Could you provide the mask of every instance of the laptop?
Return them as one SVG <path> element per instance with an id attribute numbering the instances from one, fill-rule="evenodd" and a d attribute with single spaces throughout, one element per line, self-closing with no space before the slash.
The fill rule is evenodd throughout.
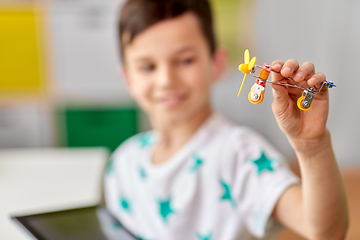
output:
<path id="1" fill-rule="evenodd" d="M 139 239 L 136 237 L 121 224 L 115 217 L 110 214 L 104 206 L 98 205 L 81 208 L 77 208 L 59 211 L 49 212 L 23 216 L 11 216 L 11 219 L 33 239 L 44 240 L 135 240 Z"/>

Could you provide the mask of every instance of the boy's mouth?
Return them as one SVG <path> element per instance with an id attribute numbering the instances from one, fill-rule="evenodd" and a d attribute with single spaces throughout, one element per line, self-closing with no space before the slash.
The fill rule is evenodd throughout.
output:
<path id="1" fill-rule="evenodd" d="M 163 97 L 158 98 L 157 101 L 160 105 L 162 107 L 166 109 L 169 109 L 177 107 L 183 103 L 186 99 L 187 98 L 187 94 L 183 93 L 184 94 L 180 94 Z"/>

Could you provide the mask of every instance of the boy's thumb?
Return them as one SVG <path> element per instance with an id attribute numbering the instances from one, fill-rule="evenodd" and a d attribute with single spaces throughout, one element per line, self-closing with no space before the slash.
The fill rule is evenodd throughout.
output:
<path id="1" fill-rule="evenodd" d="M 274 113 L 279 114 L 283 112 L 287 109 L 289 102 L 288 90 L 287 89 L 285 86 L 283 86 L 272 84 L 273 92 L 273 96 L 274 98 L 272 106 Z"/>

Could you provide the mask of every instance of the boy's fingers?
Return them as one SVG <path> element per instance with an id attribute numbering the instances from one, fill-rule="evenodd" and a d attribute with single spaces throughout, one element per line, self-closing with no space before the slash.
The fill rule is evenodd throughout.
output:
<path id="1" fill-rule="evenodd" d="M 280 72 L 282 67 L 284 64 L 284 62 L 280 60 L 277 60 L 273 62 L 272 63 L 270 67 L 270 69 L 276 71 L 276 72 Z"/>
<path id="2" fill-rule="evenodd" d="M 315 73 L 315 68 L 313 63 L 309 62 L 306 62 L 300 66 L 295 73 L 293 77 L 293 81 L 294 79 L 296 82 L 300 82 L 306 79 L 311 78 L 309 77 Z"/>
<path id="3" fill-rule="evenodd" d="M 274 113 L 279 114 L 280 114 L 285 111 L 289 103 L 288 90 L 286 86 L 279 85 L 275 84 L 272 84 L 274 100 L 272 105 Z"/>
<path id="4" fill-rule="evenodd" d="M 280 73 L 285 77 L 290 77 L 297 71 L 299 67 L 299 63 L 295 59 L 291 59 L 287 61 L 286 61 L 282 68 Z"/>
<path id="5" fill-rule="evenodd" d="M 289 99 L 288 98 L 288 91 L 286 86 L 279 85 L 275 84 L 272 84 L 274 100 L 273 103 L 273 111 L 277 114 L 278 114 L 285 110 L 287 107 Z M 283 70 L 284 62 L 280 60 L 275 60 L 271 65 L 270 69 L 274 71 L 279 73 Z M 272 73 L 272 81 L 277 82 L 281 81 L 284 77 L 278 74 L 274 73 Z"/>
<path id="6" fill-rule="evenodd" d="M 320 73 L 317 73 L 311 76 L 311 77 L 307 82 L 310 87 L 314 87 L 318 89 L 326 79 L 326 77 L 323 73 L 319 72 Z"/>
<path id="7" fill-rule="evenodd" d="M 280 73 L 282 68 L 284 64 L 284 62 L 280 60 L 277 60 L 273 62 L 270 67 L 271 70 L 276 72 Z M 271 77 L 273 81 L 277 82 L 281 80 L 282 79 L 284 78 L 281 75 L 272 73 L 272 77 Z"/>

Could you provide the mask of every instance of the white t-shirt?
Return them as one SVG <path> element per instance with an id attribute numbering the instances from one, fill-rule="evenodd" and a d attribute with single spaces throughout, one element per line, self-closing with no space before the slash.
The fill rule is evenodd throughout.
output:
<path id="1" fill-rule="evenodd" d="M 152 240 L 200 240 L 271 239 L 279 226 L 270 216 L 278 199 L 285 189 L 291 185 L 299 182 L 298 178 L 289 170 L 287 164 L 280 154 L 275 150 L 260 136 L 249 128 L 234 125 L 219 114 L 215 112 L 197 131 L 187 143 L 173 156 L 164 163 L 156 165 L 152 164 L 151 157 L 158 138 L 155 132 L 151 131 L 139 134 L 131 138 L 121 145 L 113 154 L 106 171 L 104 184 L 107 207 L 122 223 L 126 227 L 141 239 Z"/>

